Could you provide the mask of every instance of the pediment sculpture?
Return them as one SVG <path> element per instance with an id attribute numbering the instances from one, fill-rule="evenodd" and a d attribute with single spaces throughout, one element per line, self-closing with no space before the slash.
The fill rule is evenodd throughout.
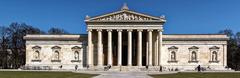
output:
<path id="1" fill-rule="evenodd" d="M 98 20 L 154 20 L 151 18 L 142 16 L 134 14 L 126 13 L 118 13 L 120 14 L 116 14 L 108 16 L 106 16 L 101 18 L 95 19 Z"/>

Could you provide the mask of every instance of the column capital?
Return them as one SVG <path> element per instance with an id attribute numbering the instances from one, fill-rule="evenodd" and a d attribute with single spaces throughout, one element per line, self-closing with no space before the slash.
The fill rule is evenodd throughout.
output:
<path id="1" fill-rule="evenodd" d="M 126 30 L 129 32 L 130 32 L 134 31 L 131 29 Z"/>
<path id="2" fill-rule="evenodd" d="M 108 32 L 112 32 L 112 29 L 107 29 Z"/>
<path id="3" fill-rule="evenodd" d="M 149 29 L 146 31 L 151 32 L 153 31 L 153 29 Z"/>
<path id="4" fill-rule="evenodd" d="M 88 29 L 86 30 L 91 32 L 92 30 L 93 29 Z"/>
<path id="5" fill-rule="evenodd" d="M 102 32 L 102 29 L 97 29 L 97 31 Z"/>
<path id="6" fill-rule="evenodd" d="M 136 31 L 141 32 L 143 31 L 143 29 L 139 29 Z"/>
<path id="7" fill-rule="evenodd" d="M 122 29 L 117 29 L 118 32 L 122 32 Z"/>

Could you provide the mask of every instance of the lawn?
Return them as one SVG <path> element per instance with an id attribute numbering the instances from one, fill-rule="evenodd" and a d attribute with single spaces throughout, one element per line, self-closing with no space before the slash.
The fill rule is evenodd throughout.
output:
<path id="1" fill-rule="evenodd" d="M 233 73 L 235 72 L 232 73 L 228 72 L 230 73 L 227 72 L 225 73 L 183 73 L 169 74 L 155 75 L 149 75 L 155 78 L 240 78 L 240 73 Z"/>
<path id="2" fill-rule="evenodd" d="M 32 72 L 22 71 L 0 71 L 0 78 L 90 78 L 94 76 L 95 76 L 97 75 L 85 74 L 78 73 L 66 72 L 34 72 L 30 71 Z"/>

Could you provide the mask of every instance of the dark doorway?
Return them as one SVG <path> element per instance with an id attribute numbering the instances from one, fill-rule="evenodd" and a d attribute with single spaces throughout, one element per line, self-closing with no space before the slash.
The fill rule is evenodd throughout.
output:
<path id="1" fill-rule="evenodd" d="M 142 45 L 142 55 L 143 53 L 142 60 L 142 65 L 145 66 L 147 65 L 147 59 L 146 61 L 147 55 L 146 47 L 147 43 L 146 45 L 147 39 L 147 33 L 148 32 L 144 31 L 142 37 L 142 42 L 143 40 Z"/>
<path id="2" fill-rule="evenodd" d="M 122 50 L 123 48 L 122 53 L 122 64 L 123 66 L 127 66 L 128 58 L 128 46 L 127 45 L 123 45 L 123 46 Z"/>

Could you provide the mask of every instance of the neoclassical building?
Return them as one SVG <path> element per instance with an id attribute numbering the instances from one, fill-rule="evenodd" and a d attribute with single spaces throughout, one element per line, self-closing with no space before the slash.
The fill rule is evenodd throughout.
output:
<path id="1" fill-rule="evenodd" d="M 87 26 L 87 30 L 88 34 L 72 35 L 27 35 L 23 38 L 26 40 L 26 67 L 38 69 L 74 69 L 77 64 L 79 70 L 103 70 L 104 66 L 110 65 L 113 67 L 109 70 L 124 71 L 142 71 L 146 69 L 145 67 L 148 66 L 150 70 L 159 70 L 160 66 L 166 71 L 177 70 L 193 70 L 199 65 L 209 70 L 224 70 L 227 65 L 227 44 L 228 36 L 221 34 L 163 34 L 164 24 L 166 21 L 165 16 L 161 16 L 157 17 L 144 14 L 133 11 L 128 8 L 126 4 L 118 11 L 101 15 L 93 17 L 87 16 L 86 15 L 85 22 Z"/>

